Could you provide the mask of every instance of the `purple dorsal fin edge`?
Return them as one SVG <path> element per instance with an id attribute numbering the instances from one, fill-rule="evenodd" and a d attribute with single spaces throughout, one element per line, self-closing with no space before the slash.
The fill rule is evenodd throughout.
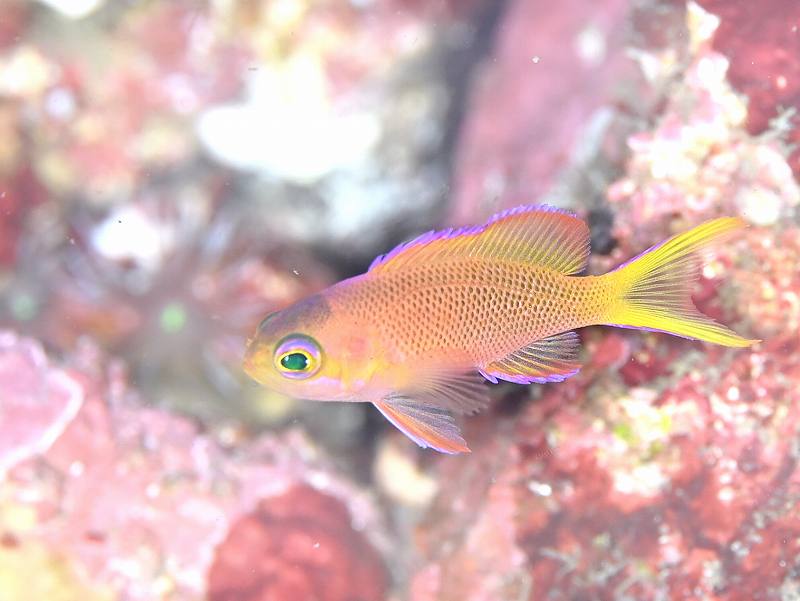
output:
<path id="1" fill-rule="evenodd" d="M 570 210 L 543 204 L 537 205 L 522 205 L 502 211 L 492 216 L 485 224 L 446 229 L 437 231 L 433 230 L 426 232 L 407 242 L 402 243 L 387 253 L 376 257 L 369 266 L 368 271 L 387 263 L 400 254 L 411 248 L 430 243 L 437 240 L 452 239 L 460 236 L 481 234 L 489 226 L 505 218 L 526 213 L 558 213 L 577 218 L 577 214 Z"/>

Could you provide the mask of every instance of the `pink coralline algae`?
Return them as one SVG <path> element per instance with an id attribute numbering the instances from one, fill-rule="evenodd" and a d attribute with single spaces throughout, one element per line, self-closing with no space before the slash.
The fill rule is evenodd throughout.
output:
<path id="1" fill-rule="evenodd" d="M 31 9 L 28 29 L 22 28 L 0 55 L 0 96 L 3 100 L 0 115 L 9 106 L 23 110 L 15 119 L 18 130 L 0 154 L 0 185 L 4 183 L 3 158 L 24 163 L 44 186 L 51 200 L 61 200 L 68 206 L 78 200 L 87 200 L 102 204 L 119 202 L 146 184 L 155 172 L 172 169 L 197 159 L 197 145 L 183 133 L 184 121 L 212 102 L 224 101 L 238 92 L 247 69 L 248 53 L 237 40 L 211 34 L 208 15 L 193 9 L 188 2 L 159 4 L 137 12 L 135 17 L 119 20 L 106 28 L 94 26 L 75 52 L 62 48 L 63 39 L 55 34 L 46 45 L 30 33 L 31 23 L 45 16 Z M 102 67 L 95 59 L 99 51 L 114 56 L 113 66 Z M 103 46 L 103 35 L 115 40 L 114 45 Z M 3 24 L 9 24 L 4 6 Z M 141 50 L 136 54 L 129 51 L 130 46 Z"/>
<path id="2" fill-rule="evenodd" d="M 440 465 L 440 480 L 449 483 L 426 519 L 418 536 L 418 544 L 423 556 L 433 559 L 419 571 L 410 584 L 410 598 L 414 601 L 442 601 L 457 600 L 492 601 L 500 599 L 529 599 L 531 579 L 526 569 L 527 558 L 517 539 L 516 521 L 521 510 L 517 488 L 519 475 L 516 469 L 519 459 L 519 451 L 499 436 L 493 439 L 489 436 L 479 444 L 481 454 Z"/>
<path id="3" fill-rule="evenodd" d="M 13 164 L 2 165 L 2 156 L 0 159 L 0 271 L 13 267 L 17 259 L 17 246 L 24 230 L 24 223 L 33 208 L 42 202 L 45 191 L 34 174 L 27 168 Z M 6 128 L 3 122 L 6 117 L 4 107 L 0 104 L 0 135 L 12 146 L 18 143 L 16 133 L 10 133 L 6 137 Z"/>
<path id="4" fill-rule="evenodd" d="M 792 0 L 769 0 L 757 3 L 739 2 L 727 2 L 723 0 L 700 0 L 699 4 L 720 18 L 721 22 L 713 40 L 713 47 L 732 61 L 729 76 L 733 86 L 748 98 L 748 130 L 753 133 L 761 133 L 767 129 L 771 120 L 778 116 L 780 112 L 800 106 L 800 5 Z M 800 140 L 800 123 L 795 113 L 791 122 L 793 142 Z M 795 151 L 791 160 L 796 175 L 800 176 L 800 154 Z"/>
<path id="5" fill-rule="evenodd" d="M 98 3 L 83 16 L 64 16 L 68 2 L 0 0 L 0 468 L 0 599 L 60 601 L 380 601 L 635 600 L 784 601 L 800 599 L 800 264 L 798 114 L 800 38 L 797 2 L 566 0 L 560 3 L 478 0 L 278 1 Z M 498 208 L 524 202 L 554 202 L 587 214 L 594 238 L 601 212 L 606 244 L 594 244 L 589 273 L 602 273 L 677 232 L 719 215 L 743 216 L 751 226 L 709 253 L 693 296 L 701 311 L 762 342 L 749 349 L 725 349 L 658 334 L 606 328 L 582 330 L 582 371 L 559 385 L 491 386 L 492 408 L 462 422 L 473 453 L 451 458 L 425 453 L 355 403 L 316 406 L 289 426 L 291 402 L 245 383 L 239 365 L 245 339 L 265 314 L 332 283 L 332 267 L 354 274 L 371 253 L 438 214 L 444 226 L 478 221 Z M 451 205 L 440 206 L 451 163 Z M 342 473 L 367 481 L 381 503 Z M 177 407 L 206 426 L 166 410 Z"/>
<path id="6" fill-rule="evenodd" d="M 30 8 L 27 3 L 22 0 L 8 0 L 4 5 L 4 11 L 3 18 L 0 22 L 0 50 L 15 43 L 23 31 L 27 22 Z"/>
<path id="7" fill-rule="evenodd" d="M 552 192 L 562 171 L 571 164 L 580 138 L 586 136 L 593 119 L 613 101 L 612 82 L 633 70 L 624 55 L 623 24 L 628 15 L 629 2 L 616 0 L 571 0 L 558 4 L 542 4 L 520 0 L 509 3 L 491 56 L 479 73 L 457 155 L 453 207 L 447 222 L 463 223 L 491 213 L 500 208 L 530 201 Z"/>
<path id="8" fill-rule="evenodd" d="M 0 389 L 3 393 L 0 404 L 0 476 L 19 462 L 46 451 L 60 435 L 81 407 L 84 399 L 83 390 L 65 372 L 55 369 L 46 370 L 47 360 L 40 346 L 29 340 L 20 340 L 11 332 L 0 332 Z"/>
<path id="9" fill-rule="evenodd" d="M 698 598 L 737 600 L 792 598 L 800 554 L 800 469 L 796 450 L 800 412 L 796 390 L 800 375 L 797 335 L 788 333 L 754 351 L 739 353 L 694 347 L 685 341 L 665 342 L 681 352 L 668 371 L 629 389 L 622 375 L 607 371 L 604 364 L 617 361 L 623 348 L 590 331 L 586 336 L 589 361 L 582 373 L 530 403 L 513 421 L 501 416 L 465 462 L 440 465 L 440 476 L 449 483 L 428 518 L 420 549 L 432 561 L 413 578 L 415 601 L 525 598 L 671 599 Z"/>
<path id="10" fill-rule="evenodd" d="M 325 466 L 309 443 L 297 433 L 259 439 L 230 452 L 212 436 L 199 433 L 193 423 L 158 409 L 146 408 L 127 386 L 120 364 L 109 364 L 90 347 L 82 349 L 64 370 L 51 366 L 36 343 L 3 332 L 0 359 L 0 396 L 3 400 L 3 459 L 10 469 L 0 478 L 0 562 L 13 561 L 15 549 L 28 554 L 39 548 L 62 557 L 93 591 L 114 591 L 116 598 L 133 600 L 176 599 L 226 599 L 226 587 L 243 586 L 240 574 L 263 580 L 258 593 L 235 598 L 313 600 L 382 599 L 386 583 L 383 561 L 370 540 L 380 541 L 380 523 L 369 499 Z M 335 596 L 320 597 L 320 575 L 332 571 L 338 576 Z M 24 405 L 35 401 L 41 409 L 35 416 Z M 0 585 L 0 590 L 16 590 L 13 580 Z M 24 434 L 24 438 L 7 438 L 8 432 Z M 281 591 L 294 591 L 294 597 L 280 597 Z"/>
<path id="11" fill-rule="evenodd" d="M 709 16 L 694 4 L 688 8 L 691 53 L 683 70 L 675 76 L 651 128 L 631 137 L 625 175 L 609 191 L 617 247 L 609 257 L 593 256 L 592 271 L 603 272 L 685 226 L 719 215 L 742 215 L 754 225 L 716 249 L 703 268 L 694 301 L 704 311 L 763 342 L 750 349 L 726 349 L 657 334 L 589 329 L 582 332 L 585 364 L 580 374 L 561 384 L 534 388 L 522 405 L 497 407 L 494 414 L 466 423 L 473 453 L 468 457 L 435 465 L 440 479 L 449 485 L 439 493 L 419 533 L 419 550 L 425 561 L 412 580 L 413 601 L 482 601 L 492 599 L 712 599 L 716 601 L 784 600 L 798 597 L 800 565 L 800 337 L 799 231 L 793 218 L 800 195 L 789 165 L 784 131 L 754 137 L 747 129 L 747 105 L 726 82 L 726 59 L 710 48 Z M 643 60 L 652 75 L 662 68 L 676 75 L 669 56 L 658 52 Z"/>
<path id="12" fill-rule="evenodd" d="M 665 106 L 652 129 L 634 134 L 628 140 L 630 152 L 625 175 L 608 189 L 608 198 L 615 213 L 614 234 L 621 243 L 615 253 L 601 268 L 606 268 L 641 250 L 649 244 L 689 225 L 716 216 L 739 214 L 755 225 L 768 226 L 781 223 L 790 218 L 800 201 L 800 190 L 787 161 L 789 153 L 785 131 L 777 130 L 766 136 L 754 136 L 746 130 L 747 102 L 733 90 L 727 80 L 728 60 L 710 48 L 709 39 L 713 32 L 713 18 L 695 6 L 690 13 L 696 23 L 690 30 L 696 50 L 688 66 L 665 100 Z M 653 66 L 667 59 L 654 55 L 651 59 Z"/>
<path id="13" fill-rule="evenodd" d="M 384 599 L 386 585 L 385 568 L 364 536 L 352 530 L 348 509 L 334 498 L 303 485 L 289 489 L 286 493 L 261 501 L 255 510 L 234 523 L 226 539 L 217 548 L 214 562 L 209 573 L 209 601 L 257 601 L 278 600 L 349 601 L 356 598 L 362 601 L 379 601 Z"/>
<path id="14" fill-rule="evenodd" d="M 713 47 L 732 59 L 730 77 L 734 86 L 748 96 L 751 101 L 749 119 L 753 131 L 763 131 L 780 106 L 787 107 L 797 105 L 800 97 L 800 10 L 796 3 L 783 0 L 769 0 L 756 6 L 746 3 L 728 3 L 716 0 L 700 0 L 700 4 L 721 19 L 720 25 L 714 37 Z"/>
<path id="15" fill-rule="evenodd" d="M 247 72 L 249 53 L 237 40 L 212 35 L 208 13 L 194 9 L 190 2 L 160 3 L 139 12 L 134 18 L 124 19 L 107 33 L 121 44 L 131 44 L 142 50 L 138 53 L 119 52 L 114 67 L 106 73 L 98 72 L 90 54 L 48 53 L 36 48 L 39 57 L 36 65 L 43 73 L 40 89 L 21 95 L 42 120 L 37 123 L 37 141 L 47 147 L 36 151 L 36 167 L 53 193 L 60 195 L 75 194 L 100 202 L 115 202 L 145 185 L 153 171 L 175 168 L 193 159 L 197 151 L 192 141 L 182 134 L 181 119 L 187 119 L 209 104 L 230 98 L 237 93 Z"/>

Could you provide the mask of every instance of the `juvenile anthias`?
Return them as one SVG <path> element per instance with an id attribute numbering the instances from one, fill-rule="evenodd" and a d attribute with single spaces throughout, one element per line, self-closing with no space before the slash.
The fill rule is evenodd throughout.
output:
<path id="1" fill-rule="evenodd" d="M 599 325 L 652 330 L 732 347 L 745 347 L 753 343 L 697 311 L 689 296 L 702 264 L 698 253 L 710 244 L 746 226 L 740 218 L 717 218 L 653 247 L 609 273 L 601 276 L 579 276 L 589 257 L 589 231 L 585 223 L 571 212 L 546 206 L 523 206 L 495 215 L 486 225 L 430 232 L 375 259 L 369 270 L 264 318 L 247 347 L 244 370 L 263 385 L 292 396 L 327 401 L 371 402 L 416 444 L 450 454 L 469 451 L 452 415 L 478 412 L 488 403 L 486 380 L 493 383 L 503 380 L 522 384 L 562 381 L 579 371 L 577 328 Z"/>

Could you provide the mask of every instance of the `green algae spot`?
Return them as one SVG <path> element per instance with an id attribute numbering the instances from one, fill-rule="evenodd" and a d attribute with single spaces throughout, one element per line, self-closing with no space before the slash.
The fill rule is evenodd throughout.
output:
<path id="1" fill-rule="evenodd" d="M 34 318 L 38 312 L 39 307 L 36 299 L 30 293 L 21 292 L 10 299 L 9 306 L 11 313 L 16 320 L 21 321 L 28 321 Z"/>
<path id="2" fill-rule="evenodd" d="M 614 435 L 629 445 L 633 445 L 636 439 L 634 431 L 631 425 L 625 422 L 621 422 L 614 425 L 613 430 Z"/>
<path id="3" fill-rule="evenodd" d="M 182 330 L 186 324 L 187 316 L 185 309 L 180 303 L 173 302 L 166 305 L 163 309 L 160 316 L 160 323 L 161 327 L 165 332 L 173 334 Z"/>

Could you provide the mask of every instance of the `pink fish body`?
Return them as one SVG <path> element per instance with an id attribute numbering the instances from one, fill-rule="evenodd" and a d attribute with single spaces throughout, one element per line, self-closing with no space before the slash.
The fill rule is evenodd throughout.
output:
<path id="1" fill-rule="evenodd" d="M 318 400 L 372 402 L 392 423 L 421 446 L 449 453 L 468 452 L 453 415 L 475 413 L 488 403 L 486 380 L 494 383 L 503 380 L 524 384 L 562 381 L 579 371 L 577 327 L 604 325 L 653 330 L 729 346 L 745 347 L 753 343 L 696 311 L 689 296 L 699 270 L 698 252 L 722 237 L 745 226 L 739 218 L 717 218 L 661 243 L 606 275 L 581 277 L 589 255 L 589 232 L 586 224 L 572 213 L 546 206 L 523 206 L 496 215 L 485 225 L 425 234 L 376 259 L 367 273 L 344 281 L 265 318 L 248 346 L 245 361 L 246 373 L 264 385 L 293 396 Z"/>

